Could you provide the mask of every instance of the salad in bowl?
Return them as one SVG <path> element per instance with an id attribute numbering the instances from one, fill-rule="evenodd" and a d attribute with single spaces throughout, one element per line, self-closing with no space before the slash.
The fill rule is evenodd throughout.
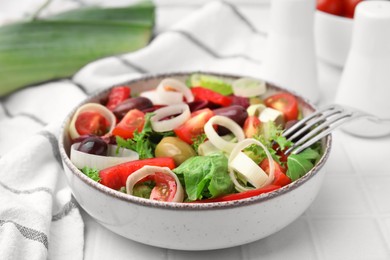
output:
<path id="1" fill-rule="evenodd" d="M 66 175 L 76 199 L 87 212 L 100 223 L 116 233 L 137 241 L 161 247 L 190 250 L 216 249 L 246 243 L 274 233 L 298 217 L 310 204 L 316 195 L 322 180 L 321 169 L 328 156 L 331 140 L 329 136 L 298 154 L 287 152 L 296 140 L 285 139 L 282 132 L 307 114 L 315 111 L 312 105 L 297 95 L 259 79 L 210 73 L 197 72 L 193 73 L 178 73 L 149 76 L 107 89 L 89 98 L 73 110 L 64 122 L 59 143 Z M 235 219 L 237 215 L 241 216 L 239 222 Z M 221 228 L 222 223 L 229 226 Z"/>

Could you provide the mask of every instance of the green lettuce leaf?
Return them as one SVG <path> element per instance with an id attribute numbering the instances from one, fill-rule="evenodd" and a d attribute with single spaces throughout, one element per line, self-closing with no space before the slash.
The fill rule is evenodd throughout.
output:
<path id="1" fill-rule="evenodd" d="M 193 201 L 205 198 L 216 197 L 221 195 L 230 193 L 235 189 L 228 173 L 228 159 L 222 154 L 217 153 L 209 156 L 198 156 L 192 157 L 187 160 L 178 167 L 173 170 L 178 176 L 184 185 L 189 201 Z"/>
<path id="2" fill-rule="evenodd" d="M 99 171 L 97 169 L 88 167 L 89 166 L 86 166 L 81 169 L 81 170 L 84 174 L 93 180 L 97 182 L 99 182 L 101 179 L 99 175 Z"/>
<path id="3" fill-rule="evenodd" d="M 309 148 L 305 149 L 305 150 L 298 154 L 292 154 L 288 156 L 287 162 L 288 170 L 286 174 L 292 181 L 294 181 L 305 175 L 306 173 L 312 169 L 316 160 L 320 157 L 320 153 L 313 149 Z"/>

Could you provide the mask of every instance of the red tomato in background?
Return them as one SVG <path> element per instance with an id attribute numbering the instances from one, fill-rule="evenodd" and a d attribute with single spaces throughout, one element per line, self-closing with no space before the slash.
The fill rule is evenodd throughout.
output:
<path id="1" fill-rule="evenodd" d="M 317 0 L 317 9 L 324 12 L 335 15 L 339 15 L 340 16 L 343 14 L 344 10 L 343 4 L 344 0 Z"/>
<path id="2" fill-rule="evenodd" d="M 75 127 L 79 135 L 86 135 L 91 134 L 101 136 L 107 133 L 109 129 L 110 125 L 109 121 L 102 115 L 99 113 L 95 111 L 87 111 L 80 113 L 77 118 L 75 123 Z"/>
<path id="3" fill-rule="evenodd" d="M 204 133 L 204 126 L 210 118 L 214 115 L 213 111 L 207 108 L 193 112 L 191 115 L 191 118 L 184 123 L 178 127 L 174 129 L 175 134 L 182 140 L 189 144 L 192 144 L 195 138 L 199 135 L 203 133 Z"/>
<path id="4" fill-rule="evenodd" d="M 352 18 L 354 17 L 355 9 L 358 3 L 362 2 L 362 0 L 344 0 L 344 16 L 347 17 Z"/>
<path id="5" fill-rule="evenodd" d="M 141 132 L 143 128 L 145 121 L 145 114 L 139 110 L 137 109 L 132 109 L 126 114 L 113 130 L 112 134 L 116 136 L 119 136 L 125 139 L 132 138 L 136 129 L 139 132 Z"/>
<path id="6" fill-rule="evenodd" d="M 281 92 L 266 98 L 264 102 L 267 107 L 270 107 L 279 111 L 283 113 L 284 118 L 286 122 L 292 120 L 297 120 L 299 112 L 297 99 L 292 95 L 288 93 L 282 92 Z"/>
<path id="7" fill-rule="evenodd" d="M 335 15 L 342 16 L 350 18 L 353 18 L 354 16 L 355 9 L 358 3 L 362 2 L 364 0 L 317 0 L 317 9 L 324 12 Z"/>

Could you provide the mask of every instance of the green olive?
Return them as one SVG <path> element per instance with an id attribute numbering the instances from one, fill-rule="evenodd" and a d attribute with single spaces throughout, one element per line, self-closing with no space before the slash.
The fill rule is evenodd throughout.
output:
<path id="1" fill-rule="evenodd" d="M 155 151 L 155 156 L 158 157 L 172 157 L 177 165 L 179 165 L 189 158 L 193 156 L 196 156 L 196 153 L 192 147 L 188 144 L 180 139 L 176 137 L 164 137 L 157 145 Z"/>
<path id="2" fill-rule="evenodd" d="M 261 98 L 257 97 L 251 97 L 249 100 L 250 105 L 257 104 L 264 104 L 264 102 Z"/>

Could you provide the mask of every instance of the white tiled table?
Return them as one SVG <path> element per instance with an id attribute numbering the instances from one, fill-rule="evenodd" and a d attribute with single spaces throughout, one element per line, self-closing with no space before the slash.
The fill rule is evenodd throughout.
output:
<path id="1" fill-rule="evenodd" d="M 347 260 L 390 260 L 390 138 L 368 139 L 362 139 L 350 136 L 342 132 L 334 132 L 333 147 L 327 166 L 327 171 L 323 185 L 317 198 L 307 211 L 293 223 L 279 232 L 259 241 L 238 247 L 211 251 L 192 252 L 169 250 L 149 246 L 125 239 L 107 230 L 98 224 L 83 212 L 86 227 L 85 232 L 85 260 L 113 259 L 117 260 L 124 259 L 226 259 L 266 259 L 272 260 L 284 259 L 297 260 L 307 259 L 330 260 L 338 259 Z M 184 3 L 177 1 L 162 1 L 156 1 L 159 6 L 157 13 L 157 32 L 163 31 L 176 20 L 192 12 L 206 1 L 200 0 L 188 1 Z M 321 104 L 332 103 L 342 70 L 319 61 L 319 78 L 322 95 Z M 236 0 L 231 2 L 238 4 L 240 9 L 260 31 L 266 31 L 268 13 L 256 7 L 268 1 L 242 1 Z M 29 12 L 18 5 L 16 1 L 9 1 L 7 7 L 0 15 L 8 12 L 9 17 L 19 17 L 21 12 Z M 68 1 L 69 6 L 80 5 L 80 0 Z M 19 7 L 19 14 L 14 10 Z"/>

